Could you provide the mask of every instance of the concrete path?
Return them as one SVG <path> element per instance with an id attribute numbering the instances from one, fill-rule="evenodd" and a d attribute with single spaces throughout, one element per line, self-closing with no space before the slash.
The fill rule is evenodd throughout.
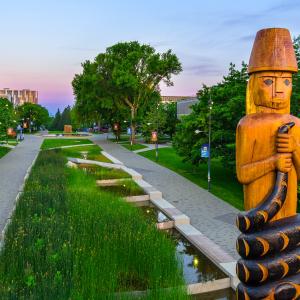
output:
<path id="1" fill-rule="evenodd" d="M 24 178 L 28 169 L 31 165 L 34 159 L 38 153 L 41 144 L 43 140 L 43 138 L 31 135 L 26 135 L 24 141 L 19 144 L 7 154 L 0 159 L 0 234 L 2 231 L 6 223 L 7 219 L 10 215 L 12 210 L 13 210 L 15 201 L 24 181 Z"/>
<path id="2" fill-rule="evenodd" d="M 239 233 L 235 226 L 235 217 L 238 212 L 238 210 L 181 176 L 172 171 L 153 162 L 137 154 L 130 151 L 119 145 L 106 140 L 106 135 L 92 137 L 93 141 L 100 145 L 104 150 L 124 163 L 127 167 L 132 168 L 141 174 L 145 180 L 162 192 L 164 198 L 185 214 L 191 218 L 191 224 L 210 239 L 220 246 L 226 252 L 236 259 L 239 257 L 235 250 L 235 242 Z"/>

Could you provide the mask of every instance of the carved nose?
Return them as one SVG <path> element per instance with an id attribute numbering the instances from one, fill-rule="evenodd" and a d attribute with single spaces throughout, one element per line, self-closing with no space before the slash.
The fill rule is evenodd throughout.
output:
<path id="1" fill-rule="evenodd" d="M 276 94 L 280 94 L 283 93 L 283 85 L 282 78 L 276 78 L 275 81 L 275 92 Z"/>

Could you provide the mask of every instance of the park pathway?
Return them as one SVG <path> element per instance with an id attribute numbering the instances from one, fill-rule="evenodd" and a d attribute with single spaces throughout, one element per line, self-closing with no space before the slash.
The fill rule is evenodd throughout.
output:
<path id="1" fill-rule="evenodd" d="M 235 250 L 235 242 L 239 233 L 235 226 L 235 217 L 238 212 L 235 208 L 203 189 L 181 176 L 172 171 L 153 162 L 137 154 L 132 152 L 117 144 L 106 140 L 106 135 L 99 135 L 93 137 L 94 142 L 101 146 L 104 150 L 122 162 L 128 167 L 134 169 L 141 174 L 145 180 L 162 192 L 164 198 L 184 213 L 190 217 L 192 225 L 222 248 L 226 252 L 236 259 L 238 259 L 238 255 Z"/>
<path id="2" fill-rule="evenodd" d="M 8 218 L 13 210 L 16 198 L 19 192 L 22 188 L 23 182 L 28 169 L 32 163 L 39 151 L 43 138 L 31 135 L 26 135 L 24 141 L 19 144 L 7 154 L 0 159 L 0 234 L 4 228 Z"/>

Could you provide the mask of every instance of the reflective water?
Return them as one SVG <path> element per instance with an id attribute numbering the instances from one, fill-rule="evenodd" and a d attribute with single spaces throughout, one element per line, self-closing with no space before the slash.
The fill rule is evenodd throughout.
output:
<path id="1" fill-rule="evenodd" d="M 140 208 L 143 213 L 148 220 L 153 223 L 160 223 L 170 221 L 170 219 L 153 205 L 150 205 L 146 206 L 141 206 Z"/>
<path id="2" fill-rule="evenodd" d="M 176 247 L 176 253 L 180 260 L 183 264 L 183 273 L 185 280 L 187 284 L 205 282 L 228 277 L 221 270 L 202 253 L 195 247 L 176 230 L 171 228 L 170 230 L 166 230 L 167 234 L 172 238 L 175 243 Z"/>

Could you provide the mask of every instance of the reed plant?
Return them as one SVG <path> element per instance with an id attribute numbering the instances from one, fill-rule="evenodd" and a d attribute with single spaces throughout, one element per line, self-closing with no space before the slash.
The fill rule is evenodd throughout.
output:
<path id="1" fill-rule="evenodd" d="M 95 178 L 78 169 L 69 169 L 65 167 L 66 160 L 61 150 L 41 151 L 23 192 L 17 204 L 15 212 L 6 234 L 4 247 L 0 254 L 0 299 L 129 299 L 133 298 L 129 292 L 138 290 L 145 291 L 143 299 L 187 299 L 182 272 L 182 267 L 175 255 L 175 246 L 172 241 L 144 219 L 140 211 L 112 193 L 103 191 L 95 186 Z"/>

